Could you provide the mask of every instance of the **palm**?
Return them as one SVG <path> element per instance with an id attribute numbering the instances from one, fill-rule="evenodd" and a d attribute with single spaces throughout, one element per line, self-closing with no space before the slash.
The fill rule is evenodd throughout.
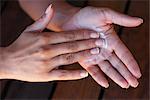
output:
<path id="1" fill-rule="evenodd" d="M 100 9 L 99 11 L 102 13 L 100 13 L 99 14 L 97 10 L 99 10 L 94 8 L 95 7 L 87 7 L 85 8 L 84 8 L 81 10 L 76 14 L 66 23 L 65 24 L 63 27 L 64 29 L 68 29 L 72 28 L 70 29 L 86 28 L 95 30 L 97 27 L 102 27 L 106 25 L 107 25 L 106 20 L 104 13 L 103 14 L 102 11 L 104 9 Z"/>
<path id="2" fill-rule="evenodd" d="M 85 59 L 86 60 L 78 62 L 91 74 L 91 75 L 99 84 L 105 87 L 107 87 L 107 81 L 104 77 L 103 72 L 123 88 L 127 88 L 129 84 L 130 85 L 134 87 L 136 87 L 138 83 L 136 79 L 140 77 L 140 70 L 137 64 L 132 55 L 123 43 L 119 38 L 113 29 L 112 29 L 108 31 L 109 35 L 104 39 L 106 40 L 108 44 L 108 48 L 101 48 L 100 54 L 98 55 L 89 60 Z M 86 7 L 82 9 L 71 18 L 68 22 L 63 25 L 63 29 L 66 30 L 81 29 L 85 28 L 86 29 L 90 29 L 94 30 L 98 32 L 103 32 L 107 31 L 110 27 L 112 23 L 128 27 L 134 27 L 139 25 L 142 23 L 141 19 L 134 17 L 132 17 L 118 13 L 109 9 L 104 8 Z M 100 67 L 98 67 L 94 65 L 98 65 Z"/>

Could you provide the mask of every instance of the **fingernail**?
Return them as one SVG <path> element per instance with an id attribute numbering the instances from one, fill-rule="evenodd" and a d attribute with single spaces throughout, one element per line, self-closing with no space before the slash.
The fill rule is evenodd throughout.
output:
<path id="1" fill-rule="evenodd" d="M 139 18 L 140 22 L 143 23 L 143 19 L 141 18 Z"/>
<path id="2" fill-rule="evenodd" d="M 96 40 L 95 44 L 98 46 L 102 46 L 102 40 L 98 39 L 99 40 Z"/>
<path id="3" fill-rule="evenodd" d="M 88 76 L 88 72 L 81 72 L 80 75 L 82 77 L 87 77 Z"/>
<path id="4" fill-rule="evenodd" d="M 137 78 L 140 78 L 142 75 L 140 72 L 137 76 Z"/>
<path id="5" fill-rule="evenodd" d="M 128 84 L 126 88 L 127 89 L 128 89 L 130 85 Z"/>
<path id="6" fill-rule="evenodd" d="M 108 82 L 106 85 L 105 83 L 105 88 L 108 88 L 109 86 Z"/>
<path id="7" fill-rule="evenodd" d="M 93 48 L 95 49 L 91 49 L 90 52 L 92 54 L 99 54 L 99 48 Z"/>
<path id="8" fill-rule="evenodd" d="M 134 83 L 134 86 L 132 87 L 136 88 L 139 84 L 138 80 L 135 85 Z"/>
<path id="9" fill-rule="evenodd" d="M 92 38 L 99 38 L 99 34 L 97 33 L 91 33 L 90 36 Z"/>
<path id="10" fill-rule="evenodd" d="M 47 9 L 46 8 L 45 14 L 48 14 L 50 11 L 52 7 L 52 5 L 51 3 Z"/>

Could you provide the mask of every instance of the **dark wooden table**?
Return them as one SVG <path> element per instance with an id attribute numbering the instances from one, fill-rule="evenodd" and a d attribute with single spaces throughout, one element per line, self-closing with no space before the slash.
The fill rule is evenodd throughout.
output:
<path id="1" fill-rule="evenodd" d="M 116 29 L 121 38 L 131 51 L 137 60 L 141 68 L 142 72 L 142 78 L 139 80 L 140 82 L 139 86 L 136 89 L 132 88 L 126 89 L 122 89 L 113 82 L 110 79 L 110 87 L 107 89 L 105 89 L 100 86 L 89 76 L 88 78 L 76 81 L 69 81 L 38 83 L 33 83 L 23 82 L 15 80 L 1 80 L 0 83 L 0 93 L 1 99 L 23 99 L 27 100 L 32 99 L 38 100 L 37 99 L 45 100 L 50 99 L 59 100 L 57 99 L 69 100 L 67 99 L 76 100 L 95 100 L 99 99 L 110 100 L 120 100 L 124 99 L 129 100 L 148 100 L 149 98 L 149 1 L 147 0 L 90 0 L 83 5 L 87 5 L 99 7 L 108 7 L 120 12 L 128 14 L 132 16 L 139 16 L 143 18 L 145 23 L 138 27 L 134 28 L 127 28 L 116 26 Z M 6 0 L 2 3 L 3 0 L 1 2 L 1 19 L 0 23 L 1 27 L 0 36 L 0 45 L 2 46 L 6 46 L 12 43 L 20 34 L 24 28 L 28 25 L 33 22 L 22 10 L 19 6 L 18 2 L 17 2 L 10 0 Z M 82 67 L 78 65 L 80 64 L 73 64 L 72 67 L 75 66 Z"/>

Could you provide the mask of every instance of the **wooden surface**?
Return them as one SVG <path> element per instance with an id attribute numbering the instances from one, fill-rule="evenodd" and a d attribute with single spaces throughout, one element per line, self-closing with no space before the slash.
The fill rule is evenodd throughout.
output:
<path id="1" fill-rule="evenodd" d="M 139 16 L 143 18 L 144 20 L 144 24 L 136 28 L 122 28 L 117 26 L 117 31 L 121 34 L 121 38 L 125 43 L 131 51 L 137 60 L 141 68 L 142 73 L 143 77 L 139 80 L 140 84 L 138 88 L 134 89 L 135 88 L 130 88 L 126 90 L 121 88 L 113 82 L 110 79 L 110 87 L 107 89 L 101 88 L 90 76 L 87 78 L 81 80 L 75 81 L 62 81 L 57 82 L 57 86 L 55 82 L 39 83 L 30 83 L 12 80 L 4 80 L 0 81 L 0 90 L 1 98 L 6 99 L 18 99 L 37 99 L 46 100 L 51 98 L 54 100 L 62 99 L 65 100 L 95 100 L 99 99 L 108 100 L 144 100 L 148 100 L 149 96 L 149 60 L 148 62 L 149 54 L 149 47 L 148 49 L 149 41 L 149 20 L 148 9 L 149 5 L 148 4 L 148 0 L 89 0 L 87 4 L 91 6 L 102 7 L 108 7 L 120 12 L 124 12 L 130 15 L 135 16 Z M 23 29 L 29 24 L 33 22 L 20 8 L 17 2 L 11 1 L 7 1 L 7 5 L 5 5 L 5 9 L 3 8 L 1 12 L 1 31 L 0 33 L 3 38 L 2 37 L 1 43 L 4 47 L 5 46 L 9 45 L 12 41 L 18 37 Z M 73 69 L 77 69 L 82 67 L 77 64 L 73 64 L 68 67 L 68 68 L 72 67 Z"/>

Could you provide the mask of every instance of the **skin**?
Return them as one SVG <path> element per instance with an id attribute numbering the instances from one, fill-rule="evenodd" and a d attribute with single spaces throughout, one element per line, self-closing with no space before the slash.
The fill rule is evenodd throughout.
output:
<path id="1" fill-rule="evenodd" d="M 88 61 L 79 62 L 91 75 L 99 84 L 105 87 L 108 87 L 108 83 L 102 72 L 104 73 L 109 77 L 115 82 L 123 88 L 127 88 L 130 86 L 129 85 L 133 87 L 137 87 L 139 83 L 138 84 L 137 78 L 141 78 L 141 73 L 138 65 L 131 53 L 121 40 L 120 40 L 115 31 L 113 28 L 110 29 L 113 23 L 116 24 L 128 27 L 135 27 L 141 24 L 144 21 L 141 19 L 136 17 L 132 17 L 125 15 L 119 13 L 110 9 L 106 8 L 86 7 L 82 9 L 72 17 L 69 21 L 64 24 L 62 28 L 66 30 L 75 29 L 85 28 L 94 30 L 98 32 L 103 32 L 107 34 L 105 40 L 106 40 L 108 44 L 108 48 L 102 48 L 100 54 L 96 56 L 94 60 L 95 61 L 93 64 L 93 59 L 89 65 L 82 62 L 86 62 Z M 95 76 L 95 72 L 91 69 L 91 67 L 96 69 L 95 70 L 99 68 L 99 69 L 103 72 L 97 71 Z M 94 65 L 98 65 L 98 67 L 98 68 L 96 68 L 97 66 Z M 87 16 L 90 15 L 89 17 L 84 17 Z"/>
<path id="2" fill-rule="evenodd" d="M 47 0 L 41 4 L 37 2 L 36 3 L 40 5 L 41 9 L 35 5 L 33 4 L 35 3 L 28 2 L 23 2 L 19 1 L 23 9 L 34 19 L 43 12 L 42 8 L 44 8 L 46 4 L 53 2 L 56 9 L 55 11 L 54 18 L 53 18 L 51 23 L 48 24 L 47 28 L 56 31 L 68 30 L 89 29 L 99 32 L 103 32 L 104 33 L 107 31 L 108 36 L 104 39 L 106 40 L 108 44 L 108 48 L 100 48 L 100 53 L 87 59 L 83 59 L 79 62 L 83 68 L 85 68 L 97 83 L 104 87 L 108 87 L 109 85 L 107 80 L 104 76 L 104 73 L 120 86 L 123 88 L 127 88 L 130 86 L 129 85 L 133 87 L 137 87 L 139 83 L 138 83 L 137 79 L 141 77 L 141 73 L 138 65 L 134 58 L 128 49 L 125 45 L 120 39 L 113 28 L 109 28 L 114 24 L 115 24 L 127 27 L 135 27 L 140 25 L 143 21 L 141 18 L 133 17 L 128 16 L 117 12 L 107 8 L 90 7 L 86 7 L 81 9 L 79 8 L 73 7 L 69 5 L 63 1 L 59 2 L 56 0 Z M 63 21 L 61 17 L 61 19 L 59 16 L 63 16 Z M 37 10 L 35 9 L 36 7 L 40 9 Z M 33 11 L 27 9 L 31 9 L 31 7 Z M 70 10 L 66 10 L 64 9 L 69 9 Z M 34 11 L 34 14 L 31 13 Z"/>
<path id="3" fill-rule="evenodd" d="M 64 32 L 42 32 L 43 29 L 45 29 L 52 18 L 53 14 L 53 10 L 50 5 L 45 12 L 45 14 L 39 19 L 31 25 L 26 28 L 21 35 L 14 43 L 9 46 L 5 48 L 0 48 L 0 52 L 2 52 L 0 58 L 0 79 L 14 79 L 31 82 L 44 82 L 56 80 L 74 80 L 84 78 L 88 76 L 88 73 L 84 70 L 64 70 L 58 69 L 58 66 L 71 64 L 79 61 L 83 59 L 86 59 L 93 56 L 94 55 L 99 53 L 99 49 L 98 49 L 96 44 L 97 40 L 102 46 L 102 40 L 97 38 L 100 36 L 95 31 L 87 30 L 66 31 Z"/>

